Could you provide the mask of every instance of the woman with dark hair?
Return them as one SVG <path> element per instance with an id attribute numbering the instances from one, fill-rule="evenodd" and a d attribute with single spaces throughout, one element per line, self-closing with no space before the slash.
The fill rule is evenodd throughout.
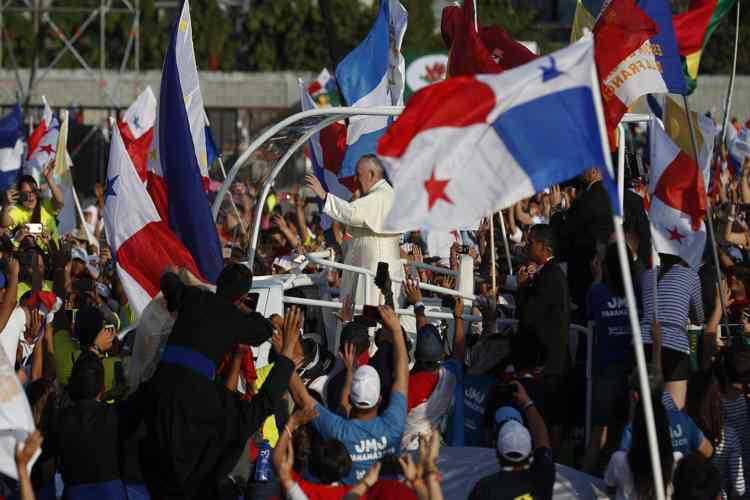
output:
<path id="1" fill-rule="evenodd" d="M 714 375 L 697 374 L 691 378 L 688 387 L 687 412 L 703 432 L 706 438 L 710 440 L 715 450 L 711 462 L 721 474 L 722 482 L 722 498 L 729 499 L 742 498 L 746 490 L 743 467 L 742 452 L 742 447 L 738 436 L 734 429 L 726 425 L 724 406 L 719 383 Z"/>
<path id="2" fill-rule="evenodd" d="M 653 480 L 652 463 L 649 448 L 643 406 L 641 402 L 636 405 L 632 430 L 632 442 L 629 450 L 616 452 L 612 455 L 605 474 L 604 480 L 611 494 L 616 492 L 615 500 L 643 500 L 655 498 L 655 486 Z M 665 487 L 665 494 L 668 499 L 672 489 L 672 476 L 674 466 L 681 457 L 681 453 L 673 451 L 672 442 L 667 414 L 664 407 L 658 399 L 652 399 L 654 419 L 660 460 L 660 466 Z"/>
<path id="3" fill-rule="evenodd" d="M 611 434 L 613 430 L 622 428 L 627 420 L 628 383 L 627 375 L 632 369 L 633 354 L 629 318 L 622 277 L 622 272 L 615 243 L 607 247 L 603 270 L 600 265 L 598 255 L 592 263 L 592 273 L 596 281 L 602 281 L 592 286 L 587 296 L 586 307 L 587 318 L 594 323 L 593 336 L 592 375 L 593 380 L 592 397 L 592 427 L 590 443 L 584 462 L 584 471 L 593 472 L 597 465 L 600 451 L 608 439 L 616 443 L 620 436 Z"/>
<path id="4" fill-rule="evenodd" d="M 651 325 L 654 320 L 660 322 L 662 334 L 662 367 L 666 390 L 670 395 L 677 409 L 684 408 L 686 400 L 690 350 L 687 328 L 689 322 L 701 326 L 705 321 L 700 280 L 698 273 L 678 256 L 660 253 L 661 265 L 644 273 L 641 279 L 643 310 L 640 327 L 648 356 L 652 354 L 652 344 Z M 654 306 L 658 301 L 658 308 Z"/>
<path id="5" fill-rule="evenodd" d="M 52 199 L 41 199 L 39 185 L 33 177 L 26 175 L 20 178 L 17 189 L 10 189 L 5 193 L 0 214 L 0 227 L 13 229 L 24 224 L 33 223 L 41 223 L 43 228 L 57 241 L 59 237 L 55 218 L 64 205 L 64 194 L 53 178 L 53 172 L 54 164 L 50 162 L 44 169 L 43 174 L 52 193 Z"/>

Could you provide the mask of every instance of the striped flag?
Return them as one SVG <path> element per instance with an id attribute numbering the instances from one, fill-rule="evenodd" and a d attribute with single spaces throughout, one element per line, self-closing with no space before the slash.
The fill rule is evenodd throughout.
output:
<path id="1" fill-rule="evenodd" d="M 206 147 L 206 131 L 207 121 L 200 89 L 193 46 L 189 2 L 185 0 L 180 15 L 173 28 L 164 62 L 154 136 L 149 159 L 148 188 L 160 214 L 166 214 L 169 225 L 192 255 L 202 276 L 214 283 L 223 267 L 222 251 L 206 192 L 208 185 L 208 153 Z"/>

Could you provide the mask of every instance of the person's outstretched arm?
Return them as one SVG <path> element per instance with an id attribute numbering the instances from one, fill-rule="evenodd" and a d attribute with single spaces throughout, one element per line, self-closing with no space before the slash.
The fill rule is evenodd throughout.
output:
<path id="1" fill-rule="evenodd" d="M 3 302 L 0 305 L 0 331 L 3 331 L 12 314 L 17 304 L 17 292 L 18 278 L 20 266 L 18 260 L 14 258 L 10 258 L 7 264 L 7 284 Z"/>
<path id="2" fill-rule="evenodd" d="M 513 381 L 512 384 L 516 386 L 516 391 L 513 397 L 515 403 L 521 412 L 525 415 L 528 422 L 534 448 L 551 448 L 551 443 L 546 425 L 541 415 L 533 402 L 529 397 L 523 386 L 518 381 Z"/>
<path id="3" fill-rule="evenodd" d="M 393 340 L 394 354 L 394 381 L 392 387 L 392 393 L 399 392 L 408 397 L 408 381 L 409 377 L 408 364 L 408 355 L 405 344 L 401 326 L 397 316 L 393 309 L 387 306 L 380 306 L 379 309 L 383 325 L 391 332 Z"/>
<path id="4" fill-rule="evenodd" d="M 460 363 L 463 363 L 465 359 L 466 347 L 463 314 L 464 307 L 463 298 L 457 296 L 455 302 L 454 314 L 455 328 L 452 357 Z"/>

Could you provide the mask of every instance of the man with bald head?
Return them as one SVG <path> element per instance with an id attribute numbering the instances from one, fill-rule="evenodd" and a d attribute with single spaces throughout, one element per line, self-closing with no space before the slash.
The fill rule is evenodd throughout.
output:
<path id="1" fill-rule="evenodd" d="M 307 184 L 324 203 L 323 212 L 331 218 L 349 227 L 347 232 L 352 236 L 351 245 L 345 255 L 345 263 L 351 265 L 376 271 L 378 262 L 388 262 L 391 278 L 403 279 L 403 267 L 400 262 L 400 233 L 393 233 L 384 230 L 383 226 L 385 219 L 393 204 L 393 189 L 385 179 L 383 165 L 375 155 L 365 155 L 357 162 L 356 179 L 360 196 L 356 200 L 346 201 L 326 191 L 315 176 L 310 175 L 306 177 Z M 351 296 L 355 304 L 369 304 L 376 305 L 380 303 L 381 294 L 371 278 L 348 272 L 343 272 L 340 297 Z M 400 284 L 394 284 L 394 298 L 399 297 Z M 369 289 L 368 299 L 365 303 L 365 288 Z"/>

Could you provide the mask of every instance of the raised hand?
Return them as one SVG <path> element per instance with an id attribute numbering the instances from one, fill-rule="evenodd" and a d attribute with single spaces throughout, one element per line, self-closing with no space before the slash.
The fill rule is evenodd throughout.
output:
<path id="1" fill-rule="evenodd" d="M 345 323 L 353 321 L 353 299 L 351 295 L 349 295 L 344 298 L 341 309 L 337 315 L 336 315 L 339 320 Z"/>
<path id="2" fill-rule="evenodd" d="M 306 175 L 305 179 L 307 187 L 311 189 L 317 197 L 322 200 L 326 198 L 327 194 L 326 190 L 325 190 L 317 177 L 313 175 Z"/>
<path id="3" fill-rule="evenodd" d="M 284 318 L 283 335 L 283 346 L 281 354 L 290 359 L 294 359 L 295 349 L 299 340 L 299 330 L 301 326 L 301 315 L 300 310 L 297 306 L 292 306 L 287 314 Z"/>
<path id="4" fill-rule="evenodd" d="M 417 304 L 418 302 L 422 301 L 423 297 L 417 281 L 405 280 L 403 283 L 404 291 L 408 304 L 413 305 Z"/>
<path id="5" fill-rule="evenodd" d="M 342 356 L 342 360 L 345 367 L 348 372 L 352 372 L 354 369 L 354 365 L 356 361 L 357 354 L 356 353 L 356 345 L 350 342 L 346 342 L 343 349 Z"/>

